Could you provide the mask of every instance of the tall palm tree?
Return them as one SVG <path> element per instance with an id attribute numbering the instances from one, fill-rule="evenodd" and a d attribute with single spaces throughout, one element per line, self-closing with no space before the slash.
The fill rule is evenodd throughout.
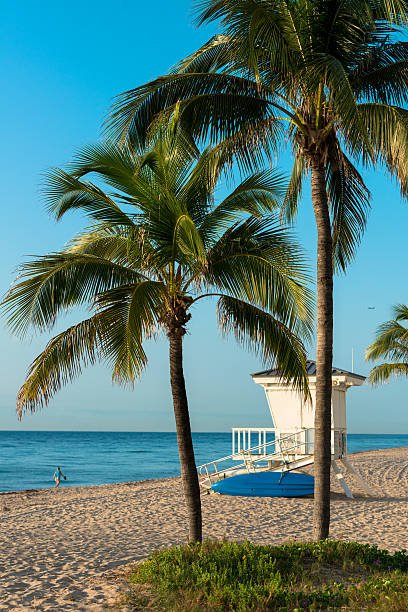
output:
<path id="1" fill-rule="evenodd" d="M 304 348 L 299 337 L 307 337 L 311 329 L 312 299 L 305 285 L 307 278 L 303 255 L 290 236 L 271 215 L 261 218 L 275 206 L 282 188 L 282 179 L 276 172 L 266 171 L 250 176 L 216 206 L 213 197 L 217 175 L 218 155 L 207 148 L 202 154 L 172 125 L 143 151 L 106 142 L 81 149 L 68 172 L 60 169 L 52 170 L 46 182 L 45 193 L 49 210 L 58 220 L 69 211 L 78 210 L 86 214 L 93 224 L 59 252 L 41 257 L 22 265 L 19 276 L 2 303 L 13 332 L 24 334 L 29 327 L 47 330 L 63 310 L 83 304 L 89 305 L 93 316 L 56 335 L 31 365 L 26 380 L 18 394 L 18 415 L 48 403 L 59 389 L 78 375 L 84 366 L 102 359 L 112 368 L 113 381 L 132 384 L 148 363 L 143 341 L 163 331 L 169 341 L 170 377 L 183 485 L 188 512 L 189 540 L 201 541 L 202 527 L 199 485 L 195 462 L 183 368 L 183 340 L 192 311 L 204 297 L 218 297 L 217 313 L 220 330 L 256 352 L 265 361 L 278 363 L 285 379 L 291 380 L 298 389 L 307 392 Z M 113 191 L 107 192 L 101 183 Z"/>
<path id="2" fill-rule="evenodd" d="M 386 359 L 386 362 L 376 366 L 372 369 L 368 377 L 369 382 L 376 385 L 388 382 L 391 376 L 408 376 L 408 306 L 402 304 L 398 304 L 393 307 L 393 319 L 384 323 L 378 327 L 376 340 L 366 349 L 366 360 L 371 361 L 382 359 Z"/>
<path id="3" fill-rule="evenodd" d="M 354 256 L 365 226 L 370 194 L 355 164 L 384 166 L 400 183 L 403 193 L 407 193 L 408 145 L 408 113 L 403 107 L 408 98 L 408 44 L 399 40 L 399 28 L 407 24 L 407 3 L 403 0 L 223 0 L 196 0 L 197 24 L 220 21 L 220 32 L 200 49 L 177 65 L 173 72 L 119 96 L 106 126 L 110 136 L 134 143 L 143 141 L 150 128 L 168 120 L 177 105 L 181 123 L 196 140 L 217 141 L 227 163 L 237 159 L 241 169 L 257 168 L 266 155 L 271 159 L 281 147 L 287 146 L 293 153 L 293 171 L 281 214 L 287 221 L 295 218 L 305 176 L 310 174 L 313 207 L 317 230 L 317 365 L 315 431 L 315 477 L 314 537 L 319 540 L 328 536 L 330 519 L 331 378 L 333 331 L 333 270 L 345 271 Z"/>

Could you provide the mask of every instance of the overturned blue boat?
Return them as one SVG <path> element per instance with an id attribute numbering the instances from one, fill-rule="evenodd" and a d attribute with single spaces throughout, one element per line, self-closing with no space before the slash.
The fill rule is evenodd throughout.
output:
<path id="1" fill-rule="evenodd" d="M 314 478 L 310 475 L 291 472 L 269 471 L 255 473 L 247 473 L 234 476 L 220 480 L 212 485 L 212 490 L 223 495 L 257 497 L 296 497 L 314 494 Z"/>

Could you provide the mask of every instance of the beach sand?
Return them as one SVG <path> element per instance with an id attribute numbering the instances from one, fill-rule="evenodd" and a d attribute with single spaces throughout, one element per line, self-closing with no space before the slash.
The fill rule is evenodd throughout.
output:
<path id="1" fill-rule="evenodd" d="M 120 572 L 125 565 L 142 559 L 155 549 L 186 542 L 186 535 L 184 502 L 180 478 L 173 478 L 103 486 L 52 489 L 0 495 L 0 610 L 84 610 L 95 611 L 113 609 L 121 586 Z M 346 478 L 356 496 L 354 500 L 347 499 L 337 484 L 333 481 L 331 536 L 374 544 L 392 551 L 408 547 L 408 448 L 364 452 L 349 455 L 350 460 L 375 492 L 374 498 L 366 495 L 352 476 Z M 311 538 L 313 498 L 242 498 L 202 494 L 204 538 L 248 539 L 257 543 L 278 544 L 293 538 L 304 540 Z"/>

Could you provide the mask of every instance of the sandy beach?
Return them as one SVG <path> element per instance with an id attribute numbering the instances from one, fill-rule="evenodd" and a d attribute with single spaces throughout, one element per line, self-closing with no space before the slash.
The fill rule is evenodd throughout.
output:
<path id="1" fill-rule="evenodd" d="M 0 610 L 100 610 L 113 609 L 121 586 L 120 571 L 128 564 L 142 559 L 157 548 L 186 542 L 184 504 L 180 479 L 173 478 L 93 487 L 70 487 L 0 495 Z M 392 551 L 408 547 L 408 448 L 355 453 L 348 457 L 376 494 L 373 498 L 366 495 L 352 476 L 346 478 L 356 496 L 354 500 L 347 499 L 335 481 L 333 483 L 331 536 L 374 544 Z M 239 498 L 204 494 L 202 500 L 205 538 L 248 539 L 257 543 L 280 543 L 291 538 L 310 539 L 313 502 L 310 498 L 287 499 L 281 498 Z"/>

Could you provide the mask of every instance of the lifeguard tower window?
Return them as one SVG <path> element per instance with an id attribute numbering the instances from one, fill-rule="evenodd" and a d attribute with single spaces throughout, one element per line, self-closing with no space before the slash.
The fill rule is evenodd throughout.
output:
<path id="1" fill-rule="evenodd" d="M 283 381 L 279 370 L 267 370 L 253 374 L 252 377 L 255 383 L 261 385 L 265 390 L 272 419 L 277 436 L 283 436 L 290 433 L 308 430 L 305 434 L 306 452 L 313 454 L 314 448 L 314 427 L 316 388 L 316 363 L 312 361 L 307 361 L 307 368 L 311 399 L 305 401 L 304 397 Z M 346 391 L 353 386 L 360 386 L 365 382 L 365 377 L 333 366 L 332 371 L 332 421 L 331 425 L 332 431 L 332 457 L 339 459 L 347 454 Z"/>

